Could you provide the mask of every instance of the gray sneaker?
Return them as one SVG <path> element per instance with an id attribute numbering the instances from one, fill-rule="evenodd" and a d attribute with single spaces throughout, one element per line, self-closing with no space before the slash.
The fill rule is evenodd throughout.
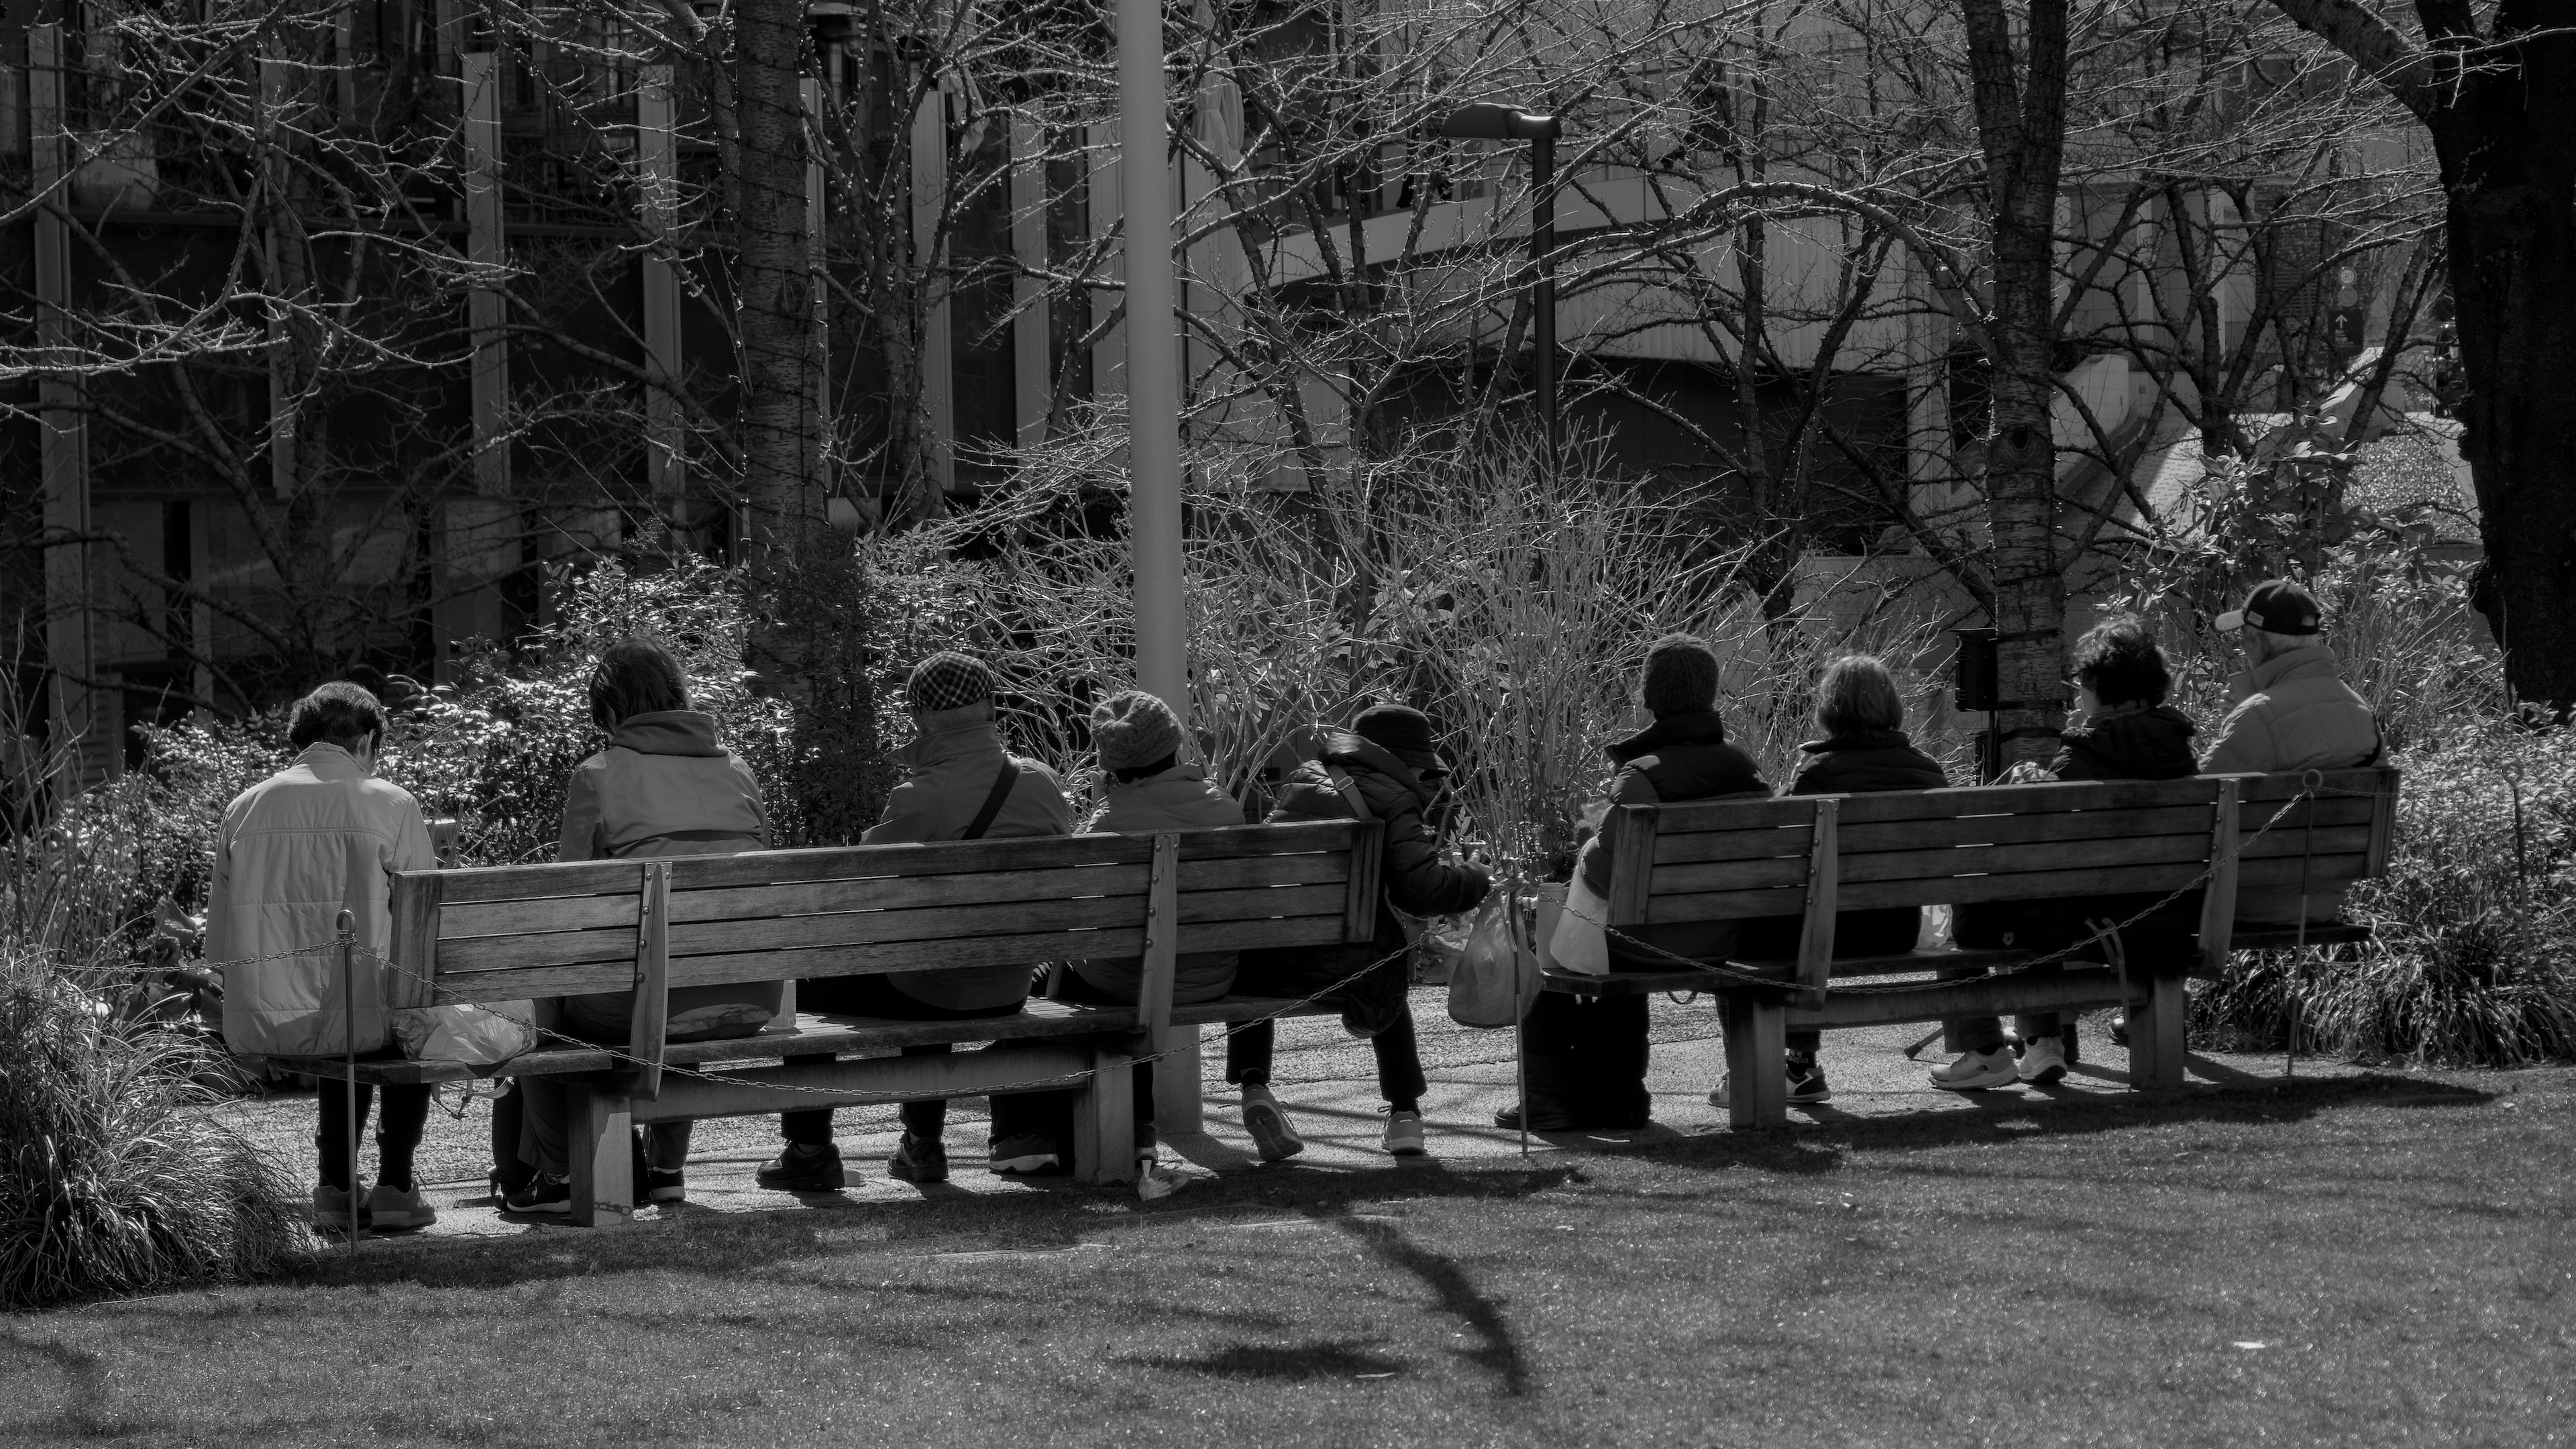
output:
<path id="1" fill-rule="evenodd" d="M 437 1221 L 437 1213 L 415 1186 L 409 1189 L 398 1189 L 380 1182 L 372 1189 L 367 1210 L 375 1229 L 415 1229 L 430 1226 Z"/>
<path id="2" fill-rule="evenodd" d="M 1266 1086 L 1251 1086 L 1244 1089 L 1242 1095 L 1242 1117 L 1245 1130 L 1253 1138 L 1260 1160 L 1267 1162 L 1281 1161 L 1302 1152 L 1306 1144 L 1289 1123 L 1281 1106 Z"/>
<path id="3" fill-rule="evenodd" d="M 312 1195 L 312 1227 L 319 1232 L 347 1232 L 349 1228 L 350 1198 L 348 1191 L 325 1184 L 317 1184 Z M 369 1203 L 362 1196 L 359 1207 L 359 1224 L 362 1231 L 369 1227 Z"/>

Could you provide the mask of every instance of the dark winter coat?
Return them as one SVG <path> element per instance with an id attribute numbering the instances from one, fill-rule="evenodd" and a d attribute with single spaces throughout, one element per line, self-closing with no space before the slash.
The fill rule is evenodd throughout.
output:
<path id="1" fill-rule="evenodd" d="M 2062 736 L 2062 747 L 2048 768 L 2058 781 L 2163 780 L 2192 776 L 2198 769 L 2192 745 L 2195 724 L 2173 707 L 2139 702 L 2111 707 L 2081 725 L 2068 728 Z"/>
<path id="2" fill-rule="evenodd" d="M 1801 745 L 1808 758 L 1785 794 L 1799 796 L 1878 793 L 1946 788 L 1950 782 L 1940 764 L 1913 747 L 1904 731 L 1855 732 Z M 1889 907 L 1837 913 L 1834 956 L 1844 958 L 1900 954 L 1911 950 L 1920 931 L 1919 907 Z M 1799 917 L 1780 917 L 1748 922 L 1742 952 L 1747 958 L 1772 959 L 1795 955 L 1803 925 Z"/>
<path id="3" fill-rule="evenodd" d="M 1617 769 L 1605 798 L 1610 807 L 1730 798 L 1768 798 L 1770 791 L 1750 756 L 1727 742 L 1722 719 L 1713 711 L 1663 716 L 1642 731 L 1605 749 Z M 1740 923 L 1719 921 L 1618 928 L 1621 935 L 1693 960 L 1720 960 L 1735 952 Z M 1607 834 L 1597 834 L 1584 847 L 1576 865 L 1582 879 L 1597 894 L 1607 896 L 1615 857 Z M 1613 966 L 1628 970 L 1670 970 L 1672 962 L 1630 948 L 1616 935 L 1608 943 Z"/>

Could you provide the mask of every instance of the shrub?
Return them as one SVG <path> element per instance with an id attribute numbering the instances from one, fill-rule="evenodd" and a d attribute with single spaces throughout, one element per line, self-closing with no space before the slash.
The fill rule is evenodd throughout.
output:
<path id="1" fill-rule="evenodd" d="M 189 1083 L 209 1062 L 188 1036 L 110 1022 L 75 973 L 43 952 L 0 949 L 0 1309 L 32 1308 L 83 1296 L 246 1277 L 274 1269 L 307 1251 L 309 1241 L 277 1169 L 248 1142 L 198 1109 L 205 1095 Z"/>

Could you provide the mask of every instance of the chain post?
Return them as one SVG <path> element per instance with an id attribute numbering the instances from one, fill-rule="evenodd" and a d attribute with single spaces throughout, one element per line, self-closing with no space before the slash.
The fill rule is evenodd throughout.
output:
<path id="1" fill-rule="evenodd" d="M 358 1252 L 361 1233 L 361 1200 L 359 1194 L 358 1157 L 360 1136 L 355 1073 L 356 1024 L 354 916 L 345 909 L 337 917 L 337 938 L 342 970 L 344 1042 L 345 1165 L 349 1250 L 353 1259 Z"/>

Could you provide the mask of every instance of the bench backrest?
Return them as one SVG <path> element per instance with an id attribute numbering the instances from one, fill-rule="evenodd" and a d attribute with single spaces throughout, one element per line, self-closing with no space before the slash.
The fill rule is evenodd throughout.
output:
<path id="1" fill-rule="evenodd" d="M 1802 975 L 1820 975 L 1831 950 L 1831 913 L 1837 910 L 2171 891 L 2208 879 L 2211 915 L 2231 914 L 2238 888 L 2330 890 L 2386 869 L 2399 776 L 2393 768 L 2366 768 L 2301 775 L 2243 775 L 2150 782 L 2065 783 L 1620 807 L 1603 821 L 1614 851 L 1607 917 L 1612 927 L 1792 915 L 1824 919 L 1823 959 L 1809 962 L 1816 941 L 1801 950 Z"/>
<path id="2" fill-rule="evenodd" d="M 1381 824 L 1324 822 L 1141 835 L 1105 835 L 813 849 L 398 873 L 392 897 L 395 966 L 386 987 L 393 1006 L 560 996 L 640 987 L 649 968 L 655 989 L 730 982 L 1022 964 L 1075 957 L 1136 957 L 1161 958 L 1165 992 L 1173 953 L 1369 941 L 1375 933 Z"/>

